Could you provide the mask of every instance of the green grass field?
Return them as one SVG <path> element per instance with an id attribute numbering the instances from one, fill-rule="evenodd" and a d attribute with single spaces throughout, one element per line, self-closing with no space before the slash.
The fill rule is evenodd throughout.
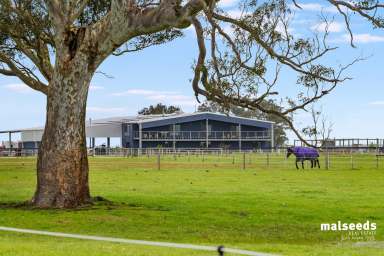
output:
<path id="1" fill-rule="evenodd" d="M 94 206 L 73 210 L 41 210 L 21 205 L 32 196 L 35 186 L 35 158 L 0 158 L 0 226 L 124 238 L 212 245 L 219 245 L 285 255 L 384 255 L 384 163 L 378 166 L 373 156 L 360 155 L 351 160 L 349 156 L 333 157 L 330 170 L 295 170 L 292 158 L 286 161 L 282 155 L 271 155 L 267 161 L 265 155 L 246 156 L 246 169 L 242 171 L 242 155 L 230 156 L 213 156 L 165 157 L 161 158 L 161 170 L 157 170 L 156 157 L 120 158 L 90 158 L 90 183 L 92 196 L 101 196 L 109 200 L 97 202 Z M 42 255 L 143 255 L 147 256 L 164 255 L 216 255 L 215 253 L 88 241 L 4 232 L 0 232 L 0 255 Z M 346 236 L 349 232 L 320 232 L 320 223 L 331 223 L 339 221 L 354 223 L 369 221 L 377 223 L 378 228 L 373 236 L 349 236 L 350 241 L 342 241 L 342 236 Z M 373 238 L 375 242 L 355 244 Z"/>

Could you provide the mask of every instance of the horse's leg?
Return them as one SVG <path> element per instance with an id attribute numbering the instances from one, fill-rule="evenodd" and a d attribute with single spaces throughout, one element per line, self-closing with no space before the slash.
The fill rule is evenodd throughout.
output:
<path id="1" fill-rule="evenodd" d="M 312 170 L 314 166 L 314 162 L 313 159 L 310 160 L 311 164 L 311 168 Z"/>
<path id="2" fill-rule="evenodd" d="M 297 162 L 298 164 L 298 160 L 296 158 L 295 166 L 296 164 L 296 169 L 299 169 Z"/>
<path id="3" fill-rule="evenodd" d="M 320 166 L 319 159 L 316 160 L 317 162 L 318 167 L 320 170 Z"/>
<path id="4" fill-rule="evenodd" d="M 302 165 L 302 169 L 304 169 L 304 160 L 301 161 Z"/>

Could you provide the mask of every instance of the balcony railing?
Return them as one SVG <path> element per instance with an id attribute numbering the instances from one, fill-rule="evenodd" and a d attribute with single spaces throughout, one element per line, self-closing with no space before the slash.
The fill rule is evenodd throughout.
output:
<path id="1" fill-rule="evenodd" d="M 142 141 L 155 141 L 168 140 L 185 141 L 202 140 L 206 140 L 207 135 L 206 131 L 180 131 L 176 132 L 168 131 L 142 131 Z M 208 134 L 208 140 L 262 140 L 270 140 L 270 131 L 244 131 L 240 132 L 232 131 L 209 131 Z M 135 139 L 139 139 L 139 132 L 136 132 L 134 138 Z"/>

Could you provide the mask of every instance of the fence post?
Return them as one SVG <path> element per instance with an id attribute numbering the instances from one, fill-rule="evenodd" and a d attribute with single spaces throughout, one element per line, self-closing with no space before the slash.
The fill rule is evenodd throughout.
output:
<path id="1" fill-rule="evenodd" d="M 376 156 L 376 169 L 379 169 L 379 157 L 377 153 Z"/>
<path id="2" fill-rule="evenodd" d="M 218 255 L 220 256 L 224 256 L 224 246 L 219 246 L 217 249 Z"/>
<path id="3" fill-rule="evenodd" d="M 157 157 L 157 170 L 160 170 L 160 152 L 158 152 Z"/>
<path id="4" fill-rule="evenodd" d="M 243 162 L 242 169 L 245 170 L 246 166 L 246 155 L 244 151 L 243 154 Z"/>

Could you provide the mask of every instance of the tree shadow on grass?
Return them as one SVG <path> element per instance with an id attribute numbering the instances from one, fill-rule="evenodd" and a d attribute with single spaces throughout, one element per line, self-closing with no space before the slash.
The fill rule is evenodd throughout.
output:
<path id="1" fill-rule="evenodd" d="M 29 210 L 27 211 L 36 210 L 63 211 L 73 211 L 94 210 L 99 209 L 105 207 L 107 208 L 105 209 L 112 209 L 120 206 L 125 203 L 121 203 L 113 202 L 103 197 L 99 196 L 96 196 L 92 198 L 92 202 L 75 208 L 41 208 L 34 206 L 30 200 L 21 202 L 19 201 L 0 201 L 0 211 L 1 209 L 6 210 L 6 209 L 23 210 Z"/>
<path id="2" fill-rule="evenodd" d="M 31 206 L 29 201 L 19 202 L 11 202 L 7 201 L 9 202 L 0 202 L 0 209 L 21 209 L 30 208 Z"/>
<path id="3" fill-rule="evenodd" d="M 162 211 L 171 211 L 171 209 L 163 205 L 155 204 L 146 204 L 134 202 L 116 202 L 112 201 L 100 196 L 96 196 L 92 198 L 92 202 L 75 208 L 40 208 L 35 206 L 29 201 L 22 201 L 24 202 L 16 201 L 0 201 L 0 210 L 10 210 L 33 211 L 38 211 L 61 212 L 65 212 L 88 211 L 99 211 L 97 210 L 108 211 L 119 210 L 124 209 L 129 210 Z"/>

